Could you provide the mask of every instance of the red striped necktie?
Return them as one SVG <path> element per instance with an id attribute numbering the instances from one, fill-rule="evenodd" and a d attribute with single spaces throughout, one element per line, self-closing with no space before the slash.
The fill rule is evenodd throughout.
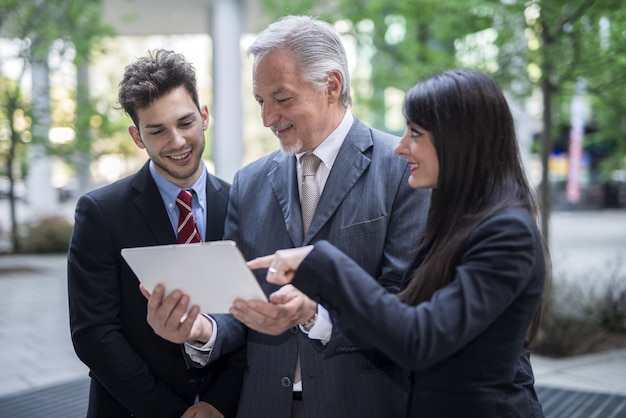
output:
<path id="1" fill-rule="evenodd" d="M 181 190 L 176 200 L 176 203 L 179 209 L 178 232 L 178 240 L 179 244 L 197 243 L 201 241 L 194 219 L 193 214 L 191 210 L 192 206 L 192 191 L 188 190 Z"/>

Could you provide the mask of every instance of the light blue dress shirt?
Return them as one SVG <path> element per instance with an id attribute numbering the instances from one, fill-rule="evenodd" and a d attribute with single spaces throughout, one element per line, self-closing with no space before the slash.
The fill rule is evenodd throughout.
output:
<path id="1" fill-rule="evenodd" d="M 177 235 L 179 212 L 178 206 L 176 204 L 176 199 L 179 193 L 182 189 L 165 178 L 156 170 L 152 161 L 150 161 L 150 171 L 155 181 L 164 203 L 175 235 Z M 190 189 L 194 191 L 192 198 L 192 211 L 196 225 L 201 237 L 201 241 L 205 242 L 206 218 L 206 184 L 207 174 L 206 169 L 202 171 L 200 176 Z"/>

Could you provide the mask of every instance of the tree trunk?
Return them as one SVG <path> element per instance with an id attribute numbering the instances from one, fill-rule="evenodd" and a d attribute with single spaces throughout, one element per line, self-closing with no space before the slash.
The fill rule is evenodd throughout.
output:
<path id="1" fill-rule="evenodd" d="M 91 147 L 92 139 L 91 132 L 90 119 L 92 114 L 91 109 L 89 81 L 89 71 L 88 60 L 83 60 L 85 61 L 77 66 L 77 102 L 78 104 L 76 114 L 76 148 L 73 161 L 76 172 L 76 176 L 78 183 L 77 193 L 82 194 L 88 191 L 92 188 L 92 181 L 90 168 L 92 160 Z"/>
<path id="2" fill-rule="evenodd" d="M 8 93 L 9 96 L 7 102 L 7 114 L 9 123 L 10 137 L 10 146 L 7 158 L 7 174 L 10 186 L 9 191 L 10 221 L 12 252 L 17 253 L 21 251 L 16 213 L 15 194 L 14 164 L 17 144 L 19 139 L 14 122 L 14 116 L 17 109 L 19 97 L 19 87 L 16 87 L 14 95 L 11 96 L 12 93 Z"/>

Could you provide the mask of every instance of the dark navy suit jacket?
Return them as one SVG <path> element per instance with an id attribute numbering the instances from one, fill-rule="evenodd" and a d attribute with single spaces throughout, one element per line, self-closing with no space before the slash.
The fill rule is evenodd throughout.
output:
<path id="1" fill-rule="evenodd" d="M 527 329 L 533 317 L 541 297 L 546 269 L 539 232 L 534 220 L 527 210 L 517 208 L 502 211 L 478 226 L 468 238 L 461 252 L 453 281 L 435 293 L 431 300 L 414 307 L 403 304 L 396 296 L 384 290 L 364 270 L 327 241 L 319 242 L 298 269 L 292 284 L 326 307 L 336 320 L 350 327 L 413 375 L 406 416 L 415 417 L 458 418 L 472 417 L 491 418 L 542 416 L 540 405 L 528 395 L 533 388 L 524 386 L 532 376 L 532 370 L 523 370 L 528 358 L 520 356 Z M 522 382 L 516 381 L 516 372 L 529 377 Z"/>
<path id="2" fill-rule="evenodd" d="M 89 367 L 92 378 L 88 417 L 180 417 L 193 402 L 196 394 L 219 409 L 227 416 L 234 415 L 239 394 L 240 378 L 237 367 L 232 368 L 231 374 L 219 375 L 220 370 L 229 359 L 228 355 L 204 370 L 188 370 L 180 345 L 171 343 L 157 336 L 146 322 L 147 302 L 140 292 L 138 280 L 120 256 L 121 248 L 178 243 L 160 194 L 146 163 L 136 174 L 81 196 L 76 206 L 74 230 L 68 256 L 68 287 L 71 336 L 77 356 Z M 230 185 L 208 174 L 206 189 L 207 207 L 206 240 L 220 240 L 222 236 Z"/>

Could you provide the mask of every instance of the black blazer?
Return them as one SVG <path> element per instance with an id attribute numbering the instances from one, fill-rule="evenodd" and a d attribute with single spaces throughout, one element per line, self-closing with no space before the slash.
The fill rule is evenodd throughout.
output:
<path id="1" fill-rule="evenodd" d="M 232 368 L 229 375 L 218 376 L 221 369 L 231 358 L 226 357 L 207 369 L 188 371 L 180 345 L 171 343 L 157 336 L 146 322 L 147 302 L 140 292 L 138 280 L 120 256 L 121 248 L 177 243 L 177 241 L 160 194 L 146 163 L 137 173 L 114 183 L 92 191 L 80 197 L 76 207 L 74 229 L 68 256 L 68 290 L 71 334 L 76 354 L 90 368 L 91 384 L 88 417 L 180 417 L 193 402 L 196 395 L 215 406 L 227 416 L 234 416 L 239 394 L 241 368 Z M 229 184 L 209 174 L 206 187 L 207 201 L 206 241 L 221 240 L 228 201 Z"/>
<path id="2" fill-rule="evenodd" d="M 457 263 L 453 282 L 435 293 L 430 301 L 414 306 L 404 305 L 396 296 L 385 291 L 360 267 L 328 242 L 319 242 L 300 266 L 292 283 L 308 295 L 323 304 L 335 318 L 369 341 L 405 369 L 413 372 L 412 386 L 407 407 L 407 416 L 447 418 L 476 417 L 489 418 L 537 416 L 542 411 L 536 410 L 526 388 L 516 378 L 520 365 L 519 361 L 526 332 L 541 299 L 546 269 L 539 230 L 527 210 L 517 208 L 506 210 L 495 215 L 476 228 L 466 241 Z"/>

